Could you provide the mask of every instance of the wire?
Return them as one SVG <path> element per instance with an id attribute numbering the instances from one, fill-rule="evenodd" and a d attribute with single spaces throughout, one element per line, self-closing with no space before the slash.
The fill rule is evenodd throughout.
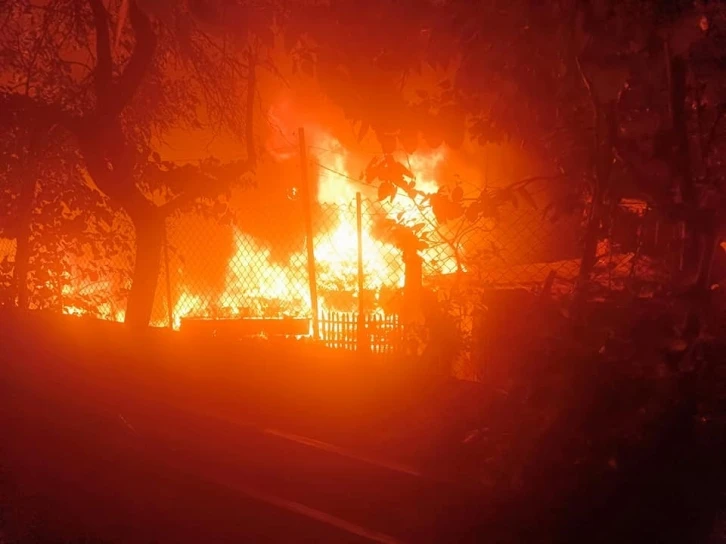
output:
<path id="1" fill-rule="evenodd" d="M 360 185 L 367 186 L 365 187 L 370 187 L 370 185 L 363 181 L 353 178 L 346 174 L 338 171 L 332 168 L 326 166 L 316 161 L 311 161 L 316 165 L 322 169 L 328 171 L 348 180 Z"/>
<path id="2" fill-rule="evenodd" d="M 314 149 L 328 153 L 341 155 L 346 154 L 350 154 L 350 151 L 346 150 L 341 143 L 340 149 L 336 150 L 314 145 L 308 145 L 307 147 L 310 149 Z M 379 151 L 362 150 L 356 149 L 355 152 L 356 155 L 367 155 L 373 158 L 384 156 L 386 154 Z"/>

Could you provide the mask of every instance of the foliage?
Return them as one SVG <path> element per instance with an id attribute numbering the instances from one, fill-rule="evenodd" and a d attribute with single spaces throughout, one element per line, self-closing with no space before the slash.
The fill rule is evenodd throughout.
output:
<path id="1" fill-rule="evenodd" d="M 202 195 L 215 197 L 255 166 L 255 145 L 252 121 L 255 93 L 255 69 L 270 63 L 264 52 L 271 44 L 272 11 L 261 5 L 242 5 L 225 9 L 212 3 L 180 3 L 138 4 L 134 0 L 107 7 L 99 0 L 80 3 L 56 0 L 39 5 L 28 2 L 14 2 L 4 20 L 0 46 L 6 68 L 0 90 L 0 104 L 16 122 L 30 123 L 37 131 L 58 126 L 73 138 L 83 166 L 97 188 L 128 214 L 136 232 L 136 255 L 128 318 L 140 324 L 148 321 L 158 270 L 159 229 L 164 217 L 193 204 Z M 223 166 L 210 159 L 197 165 L 177 166 L 162 162 L 156 147 L 170 129 L 222 129 L 247 142 L 248 159 Z M 226 26 L 229 21 L 250 23 L 243 28 Z"/>
<path id="2" fill-rule="evenodd" d="M 411 153 L 416 149 L 420 132 L 433 148 L 444 142 L 457 148 L 463 140 L 465 131 L 465 113 L 456 104 L 451 81 L 442 76 L 438 89 L 426 90 L 407 84 L 421 75 L 426 63 L 443 70 L 445 62 L 435 59 L 438 50 L 429 40 L 426 29 L 440 12 L 430 2 L 402 3 L 378 0 L 368 4 L 365 10 L 351 8 L 350 3 L 337 1 L 328 3 L 306 2 L 295 3 L 281 20 L 286 48 L 302 71 L 316 77 L 325 93 L 339 106 L 350 120 L 359 124 L 359 139 L 370 130 L 375 133 L 385 153 L 392 153 L 400 147 Z"/>
<path id="3" fill-rule="evenodd" d="M 450 0 L 415 4 L 376 2 L 366 14 L 353 14 L 344 1 L 309 6 L 306 2 L 286 22 L 286 44 L 307 72 L 316 74 L 324 91 L 360 126 L 360 136 L 373 129 L 386 156 L 402 149 L 410 153 L 424 140 L 430 145 L 459 146 L 464 125 L 469 136 L 481 142 L 519 141 L 529 154 L 540 158 L 548 171 L 560 172 L 568 183 L 555 186 L 544 216 L 554 219 L 586 209 L 588 220 L 583 237 L 585 272 L 589 272 L 597 241 L 607 237 L 607 215 L 624 198 L 642 198 L 668 223 L 687 222 L 695 238 L 703 228 L 713 230 L 723 193 L 719 156 L 723 107 L 721 65 L 724 13 L 722 4 L 686 1 L 663 3 L 644 0 L 581 2 L 565 0 L 544 3 L 525 0 L 511 2 Z M 405 171 L 384 158 L 371 167 L 381 174 L 380 197 L 412 192 Z M 488 213 L 486 198 L 467 208 L 458 204 L 459 192 L 432 198 L 439 220 L 459 216 L 466 209 L 473 215 Z M 375 26 L 375 39 L 349 40 Z"/>
<path id="4" fill-rule="evenodd" d="M 0 54 L 6 68 L 0 90 L 7 139 L 27 120 L 38 130 L 59 128 L 72 137 L 82 165 L 98 188 L 129 215 L 139 240 L 159 240 L 151 233 L 169 215 L 190 207 L 227 220 L 228 189 L 254 170 L 256 157 L 252 116 L 255 100 L 255 68 L 276 70 L 270 53 L 279 37 L 296 68 L 316 79 L 322 89 L 357 127 L 359 138 L 375 132 L 384 154 L 367 166 L 365 181 L 376 184 L 381 201 L 402 195 L 432 212 L 432 222 L 388 225 L 389 235 L 399 247 L 419 250 L 433 244 L 445 244 L 458 255 L 466 237 L 496 227 L 503 209 L 535 204 L 528 179 L 470 194 L 458 180 L 432 195 L 420 191 L 399 152 L 411 153 L 421 145 L 460 147 L 467 137 L 479 143 L 517 141 L 551 173 L 536 180 L 566 182 L 551 185 L 552 202 L 542 208 L 542 216 L 553 219 L 588 208 L 583 254 L 594 257 L 598 241 L 609 237 L 609 216 L 623 198 L 641 198 L 666 222 L 691 224 L 694 237 L 721 227 L 723 200 L 722 121 L 724 110 L 723 46 L 726 16 L 720 4 L 686 1 L 666 3 L 643 0 L 578 2 L 496 1 L 393 2 L 378 0 L 359 10 L 346 1 L 240 2 L 139 3 L 126 0 L 106 6 L 98 0 L 81 3 L 54 0 L 39 5 L 25 0 L 10 4 L 0 35 Z M 193 130 L 226 131 L 246 143 L 246 158 L 226 165 L 210 157 L 195 164 L 172 164 L 159 156 L 160 142 L 172 129 Z M 21 167 L 22 154 L 3 155 L 6 174 Z M 134 279 L 154 276 L 153 261 L 140 256 L 135 262 L 150 261 L 146 270 L 135 270 Z M 493 245 L 485 253 L 495 258 L 500 248 Z M 143 281 L 146 299 L 154 285 Z"/>
<path id="5" fill-rule="evenodd" d="M 27 262 L 18 264 L 18 259 L 24 259 L 16 249 L 14 258 L 4 259 L 3 303 L 14 304 L 19 292 L 13 270 L 19 266 L 26 271 L 27 278 L 16 280 L 27 283 L 31 295 L 28 301 L 30 308 L 50 308 L 60 311 L 71 307 L 93 315 L 109 317 L 109 311 L 100 311 L 101 306 L 122 308 L 123 294 L 128 287 L 130 265 L 133 255 L 133 235 L 123 228 L 123 215 L 109 204 L 108 199 L 88 184 L 81 170 L 77 150 L 64 134 L 54 131 L 34 143 L 28 138 L 28 132 L 17 129 L 4 132 L 15 136 L 11 142 L 5 141 L 1 151 L 5 156 L 0 205 L 7 211 L 0 226 L 0 237 L 14 241 L 17 247 L 28 246 Z M 99 292 L 98 285 L 107 286 L 112 283 L 115 288 L 108 290 L 119 299 L 110 300 L 107 292 Z M 24 203 L 20 192 L 31 191 L 30 199 Z M 32 150 L 30 145 L 43 148 Z"/>
<path id="6" fill-rule="evenodd" d="M 537 205 L 527 186 L 543 178 L 529 178 L 515 182 L 503 187 L 485 188 L 472 195 L 466 193 L 463 181 L 457 178 L 452 187 L 444 184 L 434 194 L 417 188 L 414 174 L 401 162 L 395 159 L 393 155 L 388 154 L 373 158 L 367 166 L 363 176 L 366 183 L 377 183 L 378 201 L 394 200 L 400 192 L 413 203 L 419 211 L 419 220 L 405 218 L 405 212 L 400 212 L 395 219 L 385 219 L 376 234 L 404 251 L 418 251 L 441 244 L 448 246 L 456 257 L 459 270 L 480 263 L 483 257 L 490 258 L 499 256 L 500 249 L 490 240 L 485 250 L 479 247 L 473 258 L 463 263 L 462 249 L 476 232 L 489 233 L 495 228 L 505 207 L 519 208 L 520 202 L 536 210 Z"/>

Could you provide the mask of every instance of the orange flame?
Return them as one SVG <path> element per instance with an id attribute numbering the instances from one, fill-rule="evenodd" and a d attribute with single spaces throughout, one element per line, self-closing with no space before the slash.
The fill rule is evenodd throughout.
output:
<path id="1" fill-rule="evenodd" d="M 246 312 L 256 315 L 310 315 L 310 302 L 305 255 L 301 253 L 291 255 L 286 266 L 270 262 L 270 250 L 247 235 L 235 230 L 235 251 L 228 264 L 226 286 L 214 304 L 204 304 L 201 296 L 184 292 L 175 306 L 176 327 L 184 316 L 212 316 L 212 306 L 224 315 L 235 316 Z M 370 189 L 359 184 L 350 177 L 348 165 L 352 156 L 335 137 L 323 131 L 309 131 L 311 154 L 319 165 L 317 201 L 322 204 L 331 204 L 336 212 L 332 228 L 316 236 L 314 250 L 318 288 L 323 291 L 347 291 L 357 297 L 358 244 L 357 221 L 354 205 L 357 191 Z M 364 260 L 364 288 L 373 291 L 377 300 L 381 287 L 401 288 L 404 282 L 404 272 L 399 249 L 372 236 L 369 226 L 364 222 L 361 235 Z M 435 219 L 431 210 L 420 202 L 405 195 L 377 203 L 384 215 L 400 224 L 416 224 L 435 225 Z M 445 150 L 440 148 L 429 154 L 414 154 L 406 161 L 416 180 L 416 188 L 427 193 L 435 193 L 439 188 L 434 173 L 445 157 Z M 432 265 L 439 260 L 438 269 L 443 272 L 454 272 L 456 265 L 452 252 L 430 247 L 421 251 L 424 261 Z M 329 310 L 321 300 L 321 313 Z M 264 270 L 259 271 L 261 260 Z"/>
<path id="2" fill-rule="evenodd" d="M 211 297 L 206 293 L 196 292 L 190 284 L 183 287 L 173 307 L 173 328 L 179 329 L 183 317 L 288 316 L 309 316 L 311 307 L 305 252 L 292 254 L 286 263 L 272 263 L 270 248 L 235 228 L 234 235 L 234 251 L 228 262 L 224 290 Z M 334 136 L 322 130 L 313 129 L 308 132 L 311 159 L 318 163 L 317 202 L 335 209 L 335 216 L 327 231 L 317 233 L 314 246 L 318 287 L 320 292 L 346 292 L 357 298 L 358 238 L 355 204 L 357 192 L 369 193 L 376 188 L 354 181 L 350 175 L 349 166 L 355 157 Z M 400 250 L 389 243 L 375 238 L 366 220 L 361 235 L 364 264 L 364 289 L 373 292 L 374 300 L 378 300 L 382 288 L 401 288 L 404 284 L 404 271 Z M 365 217 L 376 213 L 403 225 L 423 224 L 428 229 L 435 227 L 435 218 L 429 207 L 424 205 L 421 199 L 400 195 L 382 202 L 363 201 Z M 437 167 L 445 160 L 446 150 L 442 147 L 429 153 L 419 153 L 406 157 L 399 157 L 414 175 L 417 190 L 434 194 L 439 188 L 436 178 Z M 445 273 L 455 271 L 456 263 L 452 250 L 440 247 L 420 250 L 423 261 L 430 269 Z M 105 319 L 122 321 L 125 313 L 111 309 L 111 304 L 102 304 L 97 313 Z M 67 286 L 63 296 L 82 294 L 80 286 Z M 83 315 L 84 309 L 69 305 L 64 308 L 66 314 Z M 323 315 L 331 309 L 321 297 L 320 310 Z M 278 160 L 286 160 L 296 156 L 289 153 L 278 153 Z M 99 290 L 104 288 L 104 281 L 99 283 L 87 289 Z M 383 313 L 383 309 L 375 308 L 376 312 Z"/>

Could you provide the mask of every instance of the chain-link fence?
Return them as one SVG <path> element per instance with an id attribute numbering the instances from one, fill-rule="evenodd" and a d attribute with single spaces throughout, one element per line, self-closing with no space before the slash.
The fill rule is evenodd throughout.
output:
<path id="1" fill-rule="evenodd" d="M 395 313 L 405 281 L 405 269 L 401 250 L 392 242 L 376 238 L 376 223 L 387 218 L 375 203 L 359 197 L 347 203 L 322 203 L 311 206 L 309 217 L 303 212 L 303 199 L 295 198 L 283 203 L 287 211 L 265 226 L 257 225 L 256 236 L 243 230 L 239 223 L 224 226 L 210 219 L 186 216 L 168 221 L 169 248 L 164 258 L 170 271 L 157 296 L 156 309 L 164 310 L 163 293 L 168 291 L 175 302 L 169 310 L 172 322 L 183 329 L 219 334 L 219 320 L 236 320 L 235 331 L 268 334 L 306 334 L 314 332 L 327 342 L 338 347 L 353 346 L 357 337 L 358 314 L 368 316 L 370 329 L 396 329 Z M 308 229 L 312 234 L 312 255 L 308 254 L 306 241 Z"/>
<path id="2" fill-rule="evenodd" d="M 14 305 L 14 271 L 16 259 L 16 254 L 17 244 L 15 239 L 0 238 L 0 306 Z"/>
<path id="3" fill-rule="evenodd" d="M 465 215 L 446 222 L 437 217 L 425 192 L 381 196 L 374 184 L 366 185 L 328 167 L 328 179 L 311 183 L 312 198 L 305 198 L 295 182 L 243 191 L 224 203 L 215 202 L 167 219 L 151 324 L 206 334 L 317 335 L 332 347 L 355 349 L 362 342 L 376 352 L 386 352 L 400 344 L 403 324 L 416 319 L 421 293 L 428 288 L 445 291 L 465 284 L 467 296 L 474 300 L 471 290 L 513 288 L 571 291 L 579 271 L 583 228 L 581 214 L 573 213 L 553 223 L 544 213 L 553 191 L 546 183 L 528 185 L 528 201 L 508 202 L 496 216 L 475 218 Z M 84 235 L 69 238 L 58 224 L 43 225 L 40 216 L 33 219 L 28 270 L 29 306 L 123 321 L 125 302 L 131 283 L 134 243 L 133 229 L 121 212 L 105 217 L 105 229 L 90 211 L 84 219 Z M 629 202 L 604 228 L 593 277 L 606 289 L 632 288 L 635 283 L 656 282 L 659 247 L 674 236 L 663 232 L 658 219 L 637 203 Z M 14 274 L 17 244 L 14 239 L 0 238 L 0 298 L 3 304 L 18 304 Z M 462 185 L 462 200 L 478 198 L 483 188 Z M 469 328 L 473 312 L 461 309 L 457 318 Z"/>

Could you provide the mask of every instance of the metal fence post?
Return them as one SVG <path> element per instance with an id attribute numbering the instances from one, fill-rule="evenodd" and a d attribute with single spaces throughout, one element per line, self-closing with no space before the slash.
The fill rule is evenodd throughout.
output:
<path id="1" fill-rule="evenodd" d="M 173 330 L 174 326 L 173 306 L 171 296 L 170 274 L 167 231 L 165 216 L 162 220 L 162 229 L 165 272 L 167 305 L 169 324 L 169 328 Z"/>
<path id="2" fill-rule="evenodd" d="M 362 351 L 367 349 L 366 325 L 365 321 L 363 300 L 364 292 L 363 252 L 362 227 L 362 197 L 360 192 L 356 192 L 356 210 L 357 232 L 357 258 L 358 270 L 357 274 L 358 284 L 358 308 L 357 331 L 357 350 Z"/>
<path id="3" fill-rule="evenodd" d="M 307 158 L 304 127 L 299 128 L 299 137 L 301 168 L 301 196 L 302 196 L 307 248 L 307 263 L 309 279 L 309 288 L 311 301 L 312 319 L 313 339 L 320 339 L 319 328 L 319 316 L 317 292 L 316 267 L 314 252 L 314 245 L 311 208 L 312 206 L 312 197 L 310 189 L 307 168 Z"/>

